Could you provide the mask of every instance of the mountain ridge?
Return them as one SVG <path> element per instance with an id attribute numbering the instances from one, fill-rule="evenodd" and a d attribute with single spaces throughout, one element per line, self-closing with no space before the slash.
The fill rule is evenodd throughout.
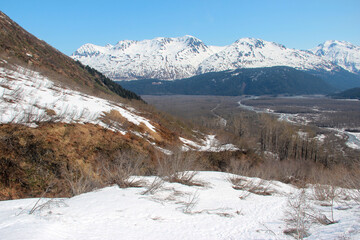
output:
<path id="1" fill-rule="evenodd" d="M 334 89 L 319 78 L 299 70 L 284 66 L 275 66 L 277 67 L 259 68 L 248 68 L 232 70 L 228 70 L 219 72 L 211 72 L 184 79 L 171 81 L 148 79 L 149 80 L 127 81 L 123 81 L 117 82 L 122 86 L 135 92 L 140 95 L 172 95 L 176 94 L 185 95 L 216 95 L 225 96 L 283 94 L 320 94 L 332 92 Z"/>
<path id="2" fill-rule="evenodd" d="M 221 47 L 207 45 L 197 38 L 192 36 L 186 35 L 186 36 L 174 38 L 165 38 L 161 37 L 139 41 L 128 40 L 120 41 L 115 45 L 108 44 L 104 47 L 91 44 L 85 44 L 72 54 L 71 58 L 81 61 L 83 64 L 91 66 L 102 72 L 113 80 L 123 80 L 154 79 L 169 80 L 182 79 L 209 72 L 214 72 L 244 68 L 248 68 L 282 66 L 287 66 L 306 71 L 313 71 L 326 72 L 336 74 L 343 68 L 348 71 L 345 65 L 340 65 L 341 61 L 334 61 L 314 50 L 300 50 L 288 48 L 281 44 L 254 38 L 241 38 L 229 45 Z M 357 75 L 358 71 L 349 71 Z M 337 55 L 346 55 L 346 51 L 345 53 Z M 357 62 L 352 65 L 357 66 Z M 338 40 L 338 44 L 342 43 Z M 354 61 L 358 61 L 356 57 Z"/>

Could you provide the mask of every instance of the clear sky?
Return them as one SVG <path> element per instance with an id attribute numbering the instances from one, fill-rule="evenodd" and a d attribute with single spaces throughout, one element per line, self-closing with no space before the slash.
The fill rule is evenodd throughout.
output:
<path id="1" fill-rule="evenodd" d="M 186 35 L 192 35 L 202 40 L 205 44 L 222 46 L 230 44 L 242 37 L 254 37 L 283 44 L 287 47 L 301 49 L 313 48 L 326 40 L 343 40 L 351 42 L 356 45 L 360 45 L 360 0 L 196 0 L 100 0 L 96 1 L 92 0 L 2 0 L 0 4 L 0 10 L 37 37 L 47 42 L 64 53 L 69 55 L 82 45 L 86 43 L 93 43 L 98 45 L 113 44 L 124 39 L 135 40 L 151 39 L 157 37 L 176 37 Z"/>

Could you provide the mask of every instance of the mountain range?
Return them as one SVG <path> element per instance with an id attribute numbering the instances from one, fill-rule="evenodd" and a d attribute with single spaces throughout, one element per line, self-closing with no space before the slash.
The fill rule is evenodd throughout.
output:
<path id="1" fill-rule="evenodd" d="M 253 38 L 242 38 L 231 44 L 223 47 L 213 46 L 208 46 L 194 36 L 186 36 L 175 38 L 156 38 L 151 40 L 135 41 L 120 41 L 115 45 L 97 46 L 93 44 L 85 44 L 75 51 L 71 57 L 100 71 L 113 80 L 131 80 L 148 79 L 171 80 L 186 78 L 210 72 L 215 72 L 245 68 L 257 68 L 279 66 L 286 66 L 301 70 L 323 78 L 335 87 L 341 89 L 360 85 L 360 47 L 344 41 L 327 41 L 310 50 L 300 50 L 287 48 L 283 45 L 276 43 Z M 343 78 L 350 79 L 348 84 L 337 84 Z"/>

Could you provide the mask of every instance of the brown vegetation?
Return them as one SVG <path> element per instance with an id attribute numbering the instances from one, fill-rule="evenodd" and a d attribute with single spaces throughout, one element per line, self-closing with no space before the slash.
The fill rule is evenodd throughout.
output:
<path id="1" fill-rule="evenodd" d="M 1 158 L 0 165 L 0 199 L 5 199 L 36 196 L 41 195 L 49 185 L 53 186 L 48 192 L 47 196 L 68 196 L 74 194 L 69 187 L 73 183 L 72 189 L 76 188 L 75 183 L 91 179 L 98 182 L 97 186 L 104 186 L 106 182 L 98 169 L 107 168 L 109 172 L 113 172 L 118 163 L 127 153 L 127 164 L 131 164 L 128 159 L 139 159 L 135 156 L 146 156 L 146 164 L 139 168 L 145 175 L 154 164 L 154 149 L 145 141 L 129 135 L 122 135 L 92 124 L 80 124 L 49 123 L 40 125 L 37 129 L 19 125 L 0 125 L 0 154 Z"/>

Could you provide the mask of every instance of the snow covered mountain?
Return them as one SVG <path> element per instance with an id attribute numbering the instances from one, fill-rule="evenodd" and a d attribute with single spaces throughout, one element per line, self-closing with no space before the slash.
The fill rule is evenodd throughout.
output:
<path id="1" fill-rule="evenodd" d="M 157 78 L 169 80 L 193 76 L 196 74 L 198 65 L 205 59 L 222 49 L 220 48 L 212 48 L 207 46 L 200 40 L 189 35 L 181 37 L 175 38 L 165 38 L 161 37 L 150 40 L 136 41 L 125 40 L 119 42 L 114 46 L 109 44 L 103 47 L 90 44 L 86 44 L 80 47 L 72 56 L 73 59 L 78 60 L 84 64 L 95 68 L 114 80 L 128 80 L 146 78 Z"/>
<path id="2" fill-rule="evenodd" d="M 311 50 L 315 54 L 321 57 L 326 60 L 330 61 L 339 66 L 353 73 L 360 73 L 360 47 L 345 41 L 330 40 L 318 45 L 317 47 Z"/>
<path id="3" fill-rule="evenodd" d="M 315 70 L 322 69 L 328 71 L 334 70 L 336 66 L 309 52 L 305 51 L 286 48 L 285 46 L 275 43 L 253 38 L 243 38 L 226 47 L 221 51 L 204 60 L 199 67 L 199 73 L 204 73 L 208 72 L 221 71 L 230 69 L 245 68 L 271 67 L 274 66 L 287 66 L 295 68 L 299 70 Z"/>
<path id="4" fill-rule="evenodd" d="M 109 77 L 115 80 L 128 80 L 150 78 L 154 78 L 166 80 L 181 79 L 208 72 L 214 72 L 232 69 L 280 66 L 286 66 L 293 67 L 299 70 L 319 70 L 328 72 L 338 69 L 338 66 L 320 56 L 318 56 L 309 51 L 291 49 L 279 44 L 258 39 L 250 38 L 242 38 L 230 45 L 222 47 L 210 46 L 205 45 L 201 40 L 191 36 L 186 36 L 175 38 L 156 38 L 151 40 L 135 41 L 120 41 L 114 46 L 109 44 L 103 47 L 90 44 L 86 44 L 82 46 L 71 56 L 72 58 L 97 69 Z"/>

